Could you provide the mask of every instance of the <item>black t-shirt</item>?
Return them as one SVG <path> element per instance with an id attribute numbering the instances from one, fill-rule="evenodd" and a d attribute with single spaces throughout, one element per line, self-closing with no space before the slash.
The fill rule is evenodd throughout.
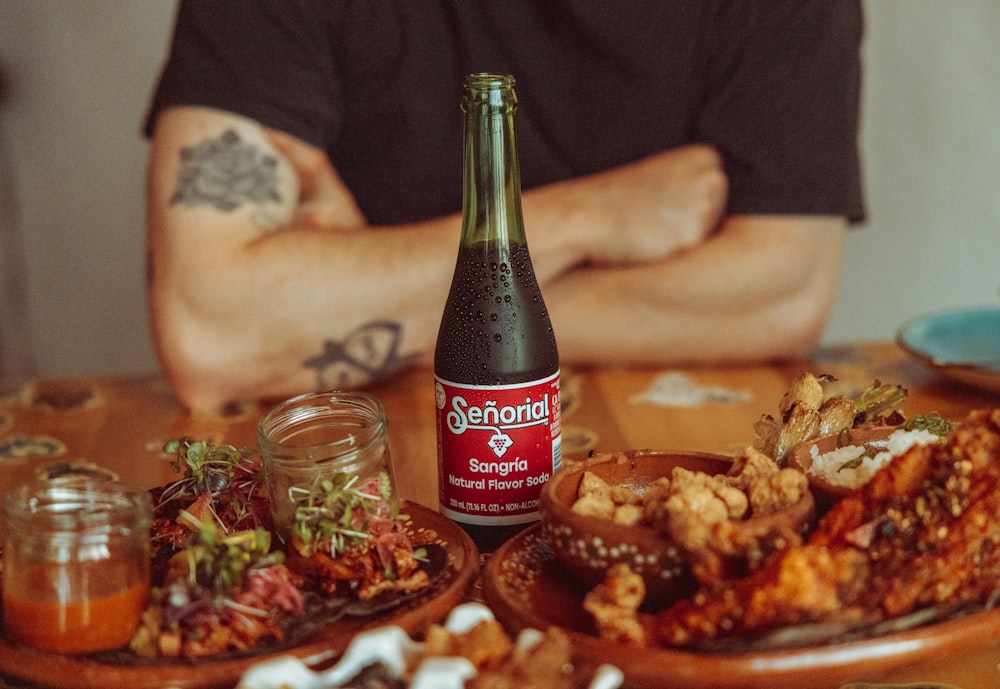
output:
<path id="1" fill-rule="evenodd" d="M 463 78 L 474 71 L 514 74 L 520 104 L 516 120 L 522 183 L 524 189 L 606 169 L 693 141 L 712 144 L 721 151 L 730 186 L 728 212 L 735 214 L 833 214 L 858 222 L 864 215 L 857 144 L 862 19 L 857 0 L 587 0 L 422 0 L 418 1 L 182 0 L 170 52 L 145 124 L 148 135 L 158 112 L 171 105 L 200 105 L 231 111 L 292 134 L 324 149 L 372 224 L 419 220 L 457 211 L 461 204 L 462 115 L 459 107 Z"/>

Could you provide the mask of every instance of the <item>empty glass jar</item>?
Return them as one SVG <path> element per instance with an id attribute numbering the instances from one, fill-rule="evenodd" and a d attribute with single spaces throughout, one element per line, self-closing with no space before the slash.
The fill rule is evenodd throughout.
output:
<path id="1" fill-rule="evenodd" d="M 380 400 L 368 393 L 356 391 L 304 394 L 282 402 L 267 412 L 261 419 L 258 426 L 259 445 L 276 530 L 281 537 L 287 539 L 298 506 L 305 503 L 323 480 L 331 480 L 340 472 L 355 476 L 359 481 L 386 476 L 391 488 L 391 503 L 396 506 L 396 490 L 387 437 L 388 420 Z"/>

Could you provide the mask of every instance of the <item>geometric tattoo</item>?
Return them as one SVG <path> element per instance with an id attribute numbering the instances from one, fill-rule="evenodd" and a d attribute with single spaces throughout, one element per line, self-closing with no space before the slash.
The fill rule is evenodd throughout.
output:
<path id="1" fill-rule="evenodd" d="M 233 211 L 245 202 L 281 202 L 281 197 L 277 189 L 277 158 L 265 154 L 252 145 L 244 143 L 234 130 L 228 130 L 216 139 L 207 139 L 196 146 L 181 148 L 177 188 L 170 200 L 171 205 L 180 204 L 190 206 L 209 204 L 224 212 Z"/>
<path id="2" fill-rule="evenodd" d="M 342 342 L 325 340 L 323 353 L 304 362 L 305 367 L 316 369 L 317 389 L 321 391 L 353 388 L 387 376 L 404 368 L 415 359 L 416 355 L 404 357 L 398 354 L 401 328 L 397 322 L 373 321 L 351 334 Z"/>

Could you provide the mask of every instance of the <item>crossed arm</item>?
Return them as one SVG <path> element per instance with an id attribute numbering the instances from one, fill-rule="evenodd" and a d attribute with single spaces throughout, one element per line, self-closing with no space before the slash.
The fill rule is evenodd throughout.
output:
<path id="1" fill-rule="evenodd" d="M 429 361 L 458 251 L 459 214 L 410 225 L 371 227 L 322 151 L 234 114 L 188 106 L 165 111 L 157 123 L 151 150 L 148 184 L 149 295 L 155 340 L 164 369 L 181 401 L 195 409 L 212 408 L 231 400 L 284 396 L 310 389 L 360 387 L 418 361 Z M 725 216 L 726 181 L 716 152 L 707 146 L 687 146 L 599 174 L 524 192 L 523 207 L 533 263 L 549 308 L 564 362 L 671 363 L 750 360 L 801 355 L 817 342 L 836 294 L 846 223 L 841 217 Z"/>

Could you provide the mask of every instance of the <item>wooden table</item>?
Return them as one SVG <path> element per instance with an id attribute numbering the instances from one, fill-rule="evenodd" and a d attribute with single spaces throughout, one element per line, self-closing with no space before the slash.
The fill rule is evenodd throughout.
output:
<path id="1" fill-rule="evenodd" d="M 822 349 L 807 361 L 768 365 L 692 368 L 675 371 L 637 368 L 572 368 L 563 372 L 563 436 L 567 457 L 583 457 L 589 450 L 608 451 L 643 448 L 731 452 L 753 442 L 753 423 L 764 413 L 776 414 L 778 399 L 802 370 L 833 375 L 844 393 L 855 394 L 876 380 L 903 385 L 910 393 L 902 408 L 908 417 L 936 410 L 945 417 L 959 419 L 973 408 L 1000 406 L 1000 398 L 947 382 L 890 343 L 872 343 Z M 86 460 L 114 470 L 126 482 L 153 488 L 175 478 L 162 448 L 167 440 L 179 437 L 256 447 L 256 424 L 267 403 L 234 406 L 211 415 L 191 415 L 181 408 L 159 375 L 122 378 L 88 378 L 36 381 L 5 392 L 0 399 L 0 490 L 30 478 L 41 466 L 74 458 Z M 382 400 L 388 414 L 391 449 L 401 496 L 437 508 L 436 445 L 431 371 L 416 368 L 370 390 Z M 893 674 L 893 681 L 944 681 L 966 689 L 1000 686 L 1000 642 L 997 647 L 962 658 L 948 658 Z M 695 406 L 666 405 L 657 401 L 657 394 L 667 384 L 688 386 Z"/>

